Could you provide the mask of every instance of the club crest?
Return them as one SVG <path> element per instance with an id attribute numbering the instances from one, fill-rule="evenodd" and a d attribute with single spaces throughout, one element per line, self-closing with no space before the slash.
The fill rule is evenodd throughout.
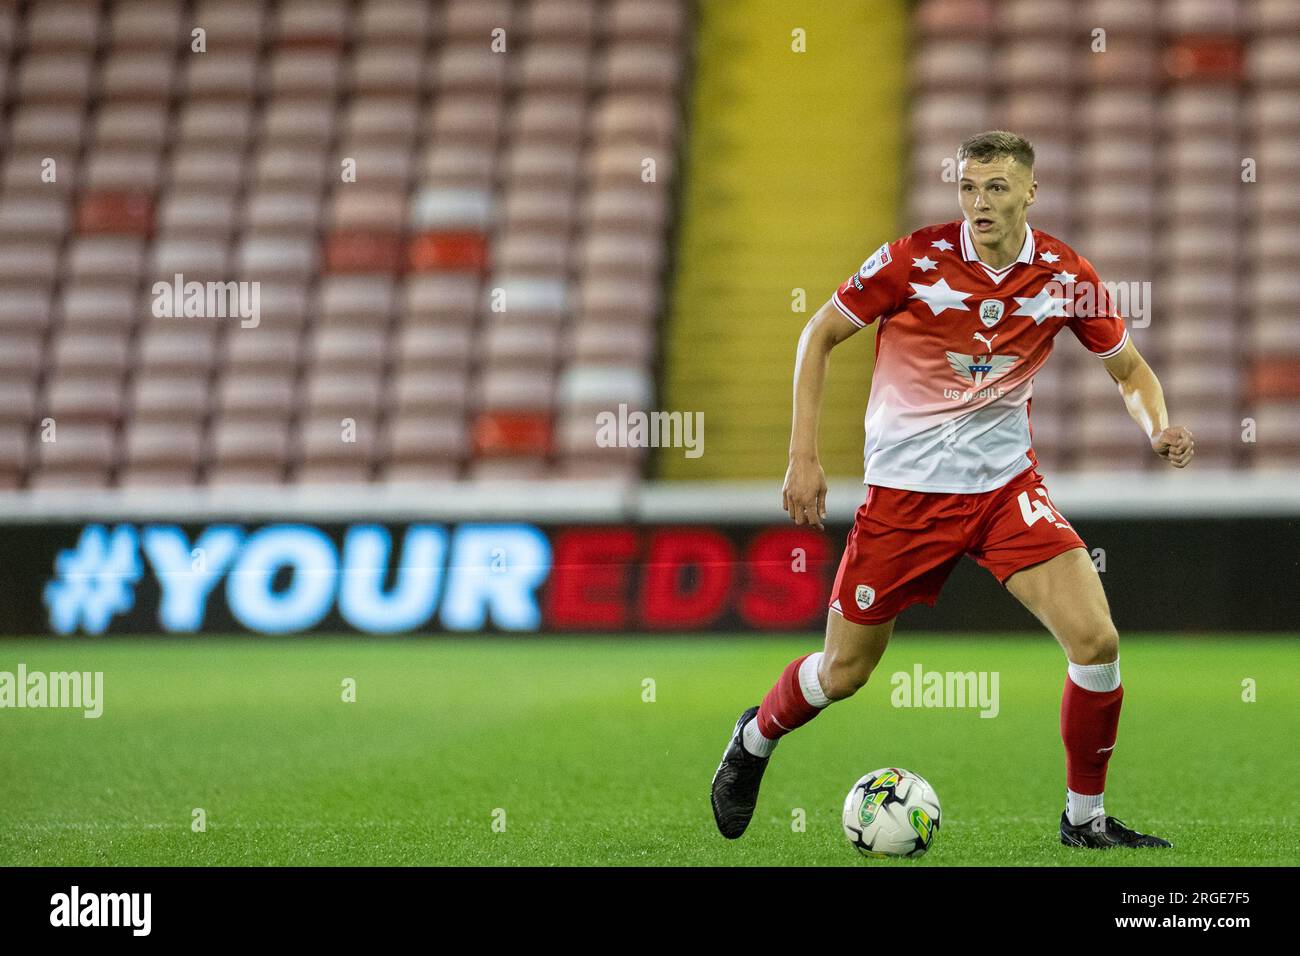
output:
<path id="1" fill-rule="evenodd" d="M 993 299 L 981 301 L 979 315 L 980 319 L 986 328 L 991 328 L 999 322 L 1004 313 L 1004 304 L 1001 300 Z"/>
<path id="2" fill-rule="evenodd" d="M 863 584 L 859 584 L 856 589 L 855 596 L 856 603 L 860 609 L 864 610 L 871 606 L 875 598 L 875 593 L 873 588 Z"/>

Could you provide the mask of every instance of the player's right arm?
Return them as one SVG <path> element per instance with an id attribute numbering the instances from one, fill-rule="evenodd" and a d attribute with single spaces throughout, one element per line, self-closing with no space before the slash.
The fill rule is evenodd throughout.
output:
<path id="1" fill-rule="evenodd" d="M 823 529 L 827 483 L 819 459 L 817 444 L 821 406 L 831 350 L 862 328 L 843 315 L 832 300 L 828 300 L 805 326 L 798 343 L 794 376 L 793 424 L 789 452 L 789 463 L 783 488 L 783 507 L 796 524 L 808 524 Z"/>
<path id="2" fill-rule="evenodd" d="M 907 292 L 907 279 L 912 261 L 910 235 L 879 247 L 839 288 L 808 322 L 799 339 L 795 362 L 793 421 L 787 472 L 783 488 L 783 506 L 794 522 L 824 528 L 827 486 L 817 447 L 819 421 L 830 350 L 879 317 L 896 311 Z"/>

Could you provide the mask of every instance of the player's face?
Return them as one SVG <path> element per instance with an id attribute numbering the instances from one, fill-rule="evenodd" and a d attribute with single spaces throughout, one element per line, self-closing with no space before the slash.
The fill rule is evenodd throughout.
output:
<path id="1" fill-rule="evenodd" d="M 976 242 L 982 245 L 997 246 L 1023 236 L 1022 228 L 1026 220 L 1026 209 L 1034 202 L 1036 185 L 1030 170 L 1009 155 L 983 163 L 973 160 L 964 161 L 959 168 L 959 197 L 962 210 Z"/>

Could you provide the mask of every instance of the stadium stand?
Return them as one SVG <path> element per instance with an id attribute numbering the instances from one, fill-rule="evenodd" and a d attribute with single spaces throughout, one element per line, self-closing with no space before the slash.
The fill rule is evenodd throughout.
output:
<path id="1" fill-rule="evenodd" d="M 391 481 L 505 475 L 638 476 L 642 450 L 595 447 L 590 409 L 649 400 L 662 294 L 688 23 L 680 0 L 331 0 L 40 2 L 0 5 L 3 172 L 0 187 L 0 487 Z M 189 283 L 258 282 L 257 318 L 157 315 L 155 285 L 179 274 Z"/>

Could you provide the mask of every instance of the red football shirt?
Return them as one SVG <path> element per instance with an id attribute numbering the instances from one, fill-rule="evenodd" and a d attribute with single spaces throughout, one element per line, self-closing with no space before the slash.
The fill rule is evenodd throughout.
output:
<path id="1" fill-rule="evenodd" d="M 975 493 L 996 489 L 1036 462 L 1030 443 L 1028 408 L 1034 376 L 1049 356 L 1054 338 L 1066 326 L 1089 350 L 1104 358 L 1118 353 L 1129 337 L 1123 321 L 1090 263 L 1063 242 L 1029 227 L 1017 260 L 998 270 L 979 260 L 965 219 L 920 229 L 878 249 L 837 289 L 832 301 L 845 317 L 863 328 L 879 318 L 875 367 L 866 415 L 865 481 L 869 484 L 928 492 Z"/>

